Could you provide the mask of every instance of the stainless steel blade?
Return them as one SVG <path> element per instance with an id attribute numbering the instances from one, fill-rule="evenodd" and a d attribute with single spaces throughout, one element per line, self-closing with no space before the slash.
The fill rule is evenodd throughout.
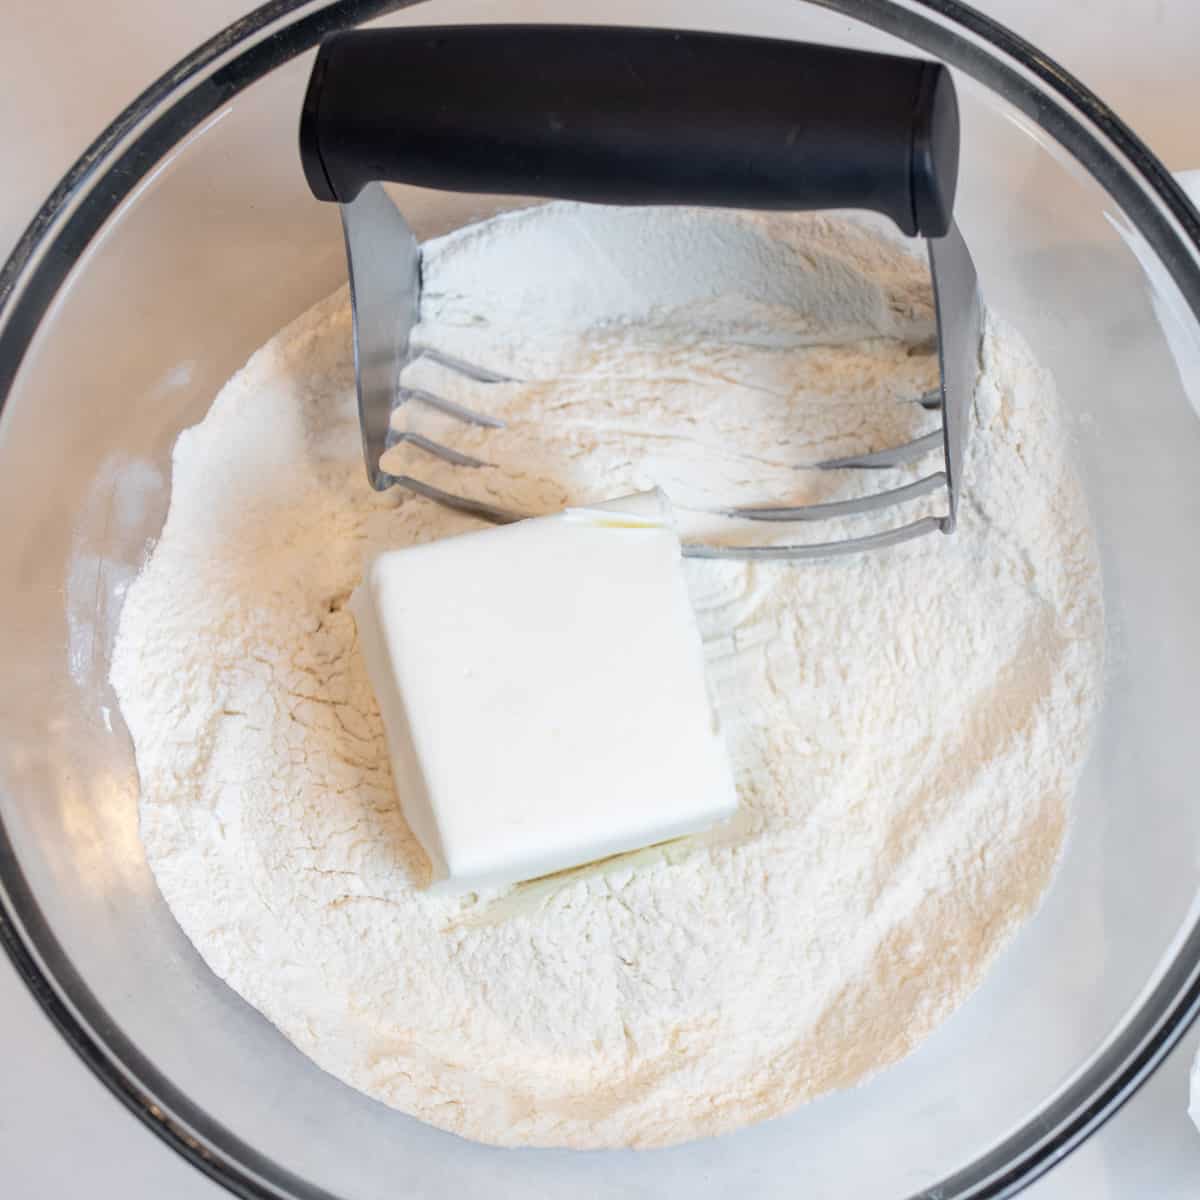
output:
<path id="1" fill-rule="evenodd" d="M 381 458 L 391 444 L 401 440 L 464 468 L 485 466 L 482 461 L 415 433 L 392 430 L 392 412 L 400 404 L 417 400 L 469 423 L 500 427 L 504 422 L 417 388 L 400 388 L 400 372 L 410 358 L 424 357 L 479 383 L 499 383 L 509 378 L 493 370 L 469 365 L 430 347 L 413 347 L 409 340 L 420 315 L 421 261 L 419 248 L 411 230 L 380 184 L 372 183 L 341 210 L 350 275 L 358 404 L 367 477 L 376 491 L 399 485 L 437 502 L 499 523 L 520 519 L 523 515 L 486 502 L 461 497 L 407 475 L 392 475 L 381 470 Z M 723 513 L 759 520 L 809 520 L 856 515 L 928 494 L 944 482 L 948 493 L 948 515 L 924 517 L 901 526 L 835 542 L 781 546 L 684 546 L 685 556 L 777 559 L 822 557 L 893 545 L 935 530 L 952 532 L 957 519 L 973 399 L 979 372 L 983 320 L 976 270 L 958 228 L 953 223 L 945 236 L 928 243 L 936 306 L 941 387 L 917 400 L 928 409 L 942 408 L 943 428 L 901 446 L 818 464 L 824 468 L 891 468 L 913 460 L 942 444 L 946 469 L 909 484 L 864 497 L 801 508 L 759 508 Z"/>
<path id="2" fill-rule="evenodd" d="M 952 222 L 946 236 L 928 241 L 936 308 L 942 395 L 942 415 L 948 497 L 948 515 L 943 524 L 943 532 L 952 532 L 956 524 L 974 393 L 980 369 L 980 355 L 983 324 L 977 274 L 968 249 L 956 224 Z"/>
<path id="3" fill-rule="evenodd" d="M 418 245 L 405 220 L 379 183 L 368 183 L 353 202 L 340 206 L 350 277 L 358 406 L 366 470 L 372 488 L 383 491 L 397 481 L 381 470 L 380 461 L 389 444 L 390 417 L 398 396 L 399 374 L 407 356 L 410 334 L 418 319 L 420 290 L 420 257 Z"/>

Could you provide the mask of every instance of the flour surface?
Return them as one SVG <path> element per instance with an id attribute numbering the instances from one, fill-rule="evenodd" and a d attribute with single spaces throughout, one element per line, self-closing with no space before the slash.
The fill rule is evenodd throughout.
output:
<path id="1" fill-rule="evenodd" d="M 144 848 L 167 902 L 210 966 L 323 1068 L 376 1098 L 441 1127 L 491 1143 L 588 1147 L 661 1145 L 736 1128 L 860 1080 L 908 1052 L 963 1001 L 1043 892 L 1058 854 L 1102 683 L 1103 621 L 1096 554 L 1083 498 L 1067 461 L 1052 382 L 1013 331 L 990 319 L 959 531 L 870 556 L 805 565 L 691 562 L 686 569 L 742 805 L 735 820 L 707 834 L 510 889 L 452 898 L 424 894 L 429 865 L 399 814 L 378 714 L 345 603 L 370 553 L 474 528 L 475 522 L 398 491 L 377 496 L 364 481 L 355 416 L 348 305 L 338 293 L 260 349 L 175 447 L 172 507 L 159 544 L 127 597 L 111 675 L 138 755 Z M 864 221 L 549 206 L 470 228 L 427 249 L 421 340 L 511 374 L 519 382 L 477 386 L 420 363 L 412 381 L 508 419 L 501 433 L 462 430 L 414 406 L 399 418 L 500 465 L 453 469 L 408 447 L 390 452 L 421 477 L 534 512 L 664 486 L 696 536 L 821 540 L 824 531 L 741 529 L 709 514 L 717 504 L 822 500 L 906 479 L 804 470 L 818 459 L 904 441 L 936 421 L 909 400 L 936 380 L 929 290 L 923 261 Z"/>

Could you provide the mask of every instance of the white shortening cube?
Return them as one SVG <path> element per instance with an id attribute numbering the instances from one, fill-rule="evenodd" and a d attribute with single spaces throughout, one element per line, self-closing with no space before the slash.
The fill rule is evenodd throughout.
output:
<path id="1" fill-rule="evenodd" d="M 736 790 L 706 686 L 702 643 L 686 590 L 678 535 L 662 520 L 662 505 L 637 503 L 581 509 L 381 554 L 371 562 L 352 603 L 369 675 L 383 715 L 397 792 L 406 818 L 432 863 L 434 883 L 460 890 L 513 883 L 697 831 L 734 814 Z"/>

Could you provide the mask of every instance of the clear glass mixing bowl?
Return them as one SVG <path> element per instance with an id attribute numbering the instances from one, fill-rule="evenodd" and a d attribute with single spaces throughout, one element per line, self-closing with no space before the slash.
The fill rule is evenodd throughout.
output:
<path id="1" fill-rule="evenodd" d="M 270 3 L 199 49 L 125 111 L 60 184 L 0 275 L 0 663 L 0 940 L 59 1028 L 117 1096 L 180 1153 L 241 1196 L 266 1197 L 623 1197 L 998 1197 L 1012 1194 L 1093 1132 L 1158 1064 L 1200 1005 L 1200 927 L 1197 923 L 1200 745 L 1193 723 L 1200 666 L 1200 325 L 1200 220 L 1158 162 L 1100 102 L 1037 51 L 952 0 L 743 0 L 737 3 L 439 3 L 401 12 L 388 2 Z M 313 45 L 328 31 L 380 16 L 392 21 L 571 20 L 683 25 L 936 55 L 957 68 L 965 127 L 959 214 L 989 302 L 1019 326 L 1058 379 L 1102 543 L 1110 639 L 1108 696 L 1063 863 L 1044 905 L 968 1003 L 914 1055 L 864 1086 L 731 1136 L 658 1152 L 502 1151 L 468 1143 L 376 1105 L 322 1073 L 206 970 L 161 902 L 138 842 L 135 762 L 105 675 L 123 590 L 152 545 L 168 507 L 171 445 L 257 345 L 345 278 L 337 215 L 310 197 L 301 174 L 295 131 Z M 492 210 L 487 201 L 411 193 L 401 201 L 423 234 Z"/>

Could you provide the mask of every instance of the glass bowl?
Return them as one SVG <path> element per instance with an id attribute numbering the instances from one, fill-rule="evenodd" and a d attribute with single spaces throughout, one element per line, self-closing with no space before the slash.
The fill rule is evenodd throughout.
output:
<path id="1" fill-rule="evenodd" d="M 1200 657 L 1200 324 L 1200 219 L 1159 162 L 1094 96 L 1032 47 L 953 0 L 746 0 L 740 3 L 428 3 L 268 3 L 197 50 L 123 112 L 56 188 L 0 274 L 0 662 L 0 940 L 58 1028 L 120 1100 L 193 1164 L 242 1197 L 306 1198 L 591 1196 L 974 1198 L 1010 1196 L 1092 1133 L 1163 1059 L 1200 1005 L 1200 926 L 1197 922 L 1200 744 L 1192 726 Z M 368 20 L 420 23 L 499 19 L 683 25 L 937 56 L 956 68 L 964 126 L 959 216 L 990 304 L 1019 327 L 1058 382 L 1101 543 L 1110 642 L 1106 701 L 1063 860 L 1044 904 L 970 1000 L 913 1055 L 860 1087 L 732 1135 L 655 1152 L 504 1151 L 466 1142 L 382 1107 L 323 1074 L 206 969 L 162 903 L 138 843 L 136 767 L 106 674 L 122 594 L 159 533 L 170 494 L 170 447 L 255 347 L 345 279 L 337 215 L 310 197 L 301 173 L 295 134 L 313 46 L 330 31 Z M 438 233 L 496 208 L 485 200 L 410 193 L 401 202 L 420 234 Z"/>

